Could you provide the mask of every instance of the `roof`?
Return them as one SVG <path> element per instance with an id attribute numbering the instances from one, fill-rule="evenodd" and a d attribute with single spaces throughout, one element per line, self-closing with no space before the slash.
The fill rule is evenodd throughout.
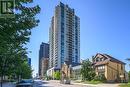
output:
<path id="1" fill-rule="evenodd" d="M 97 53 L 95 57 L 95 58 L 99 55 L 103 56 L 103 57 L 107 59 L 104 61 L 96 62 L 95 64 L 96 66 L 106 64 L 110 61 L 115 62 L 122 64 L 126 64 L 125 63 L 111 56 L 107 54 L 103 54 Z"/>
<path id="2" fill-rule="evenodd" d="M 104 55 L 109 58 L 110 58 L 110 61 L 117 62 L 122 64 L 126 64 L 125 63 L 109 55 L 105 54 Z"/>
<path id="3" fill-rule="evenodd" d="M 95 66 L 107 64 L 109 62 L 108 58 L 107 60 L 98 62 L 95 63 Z"/>

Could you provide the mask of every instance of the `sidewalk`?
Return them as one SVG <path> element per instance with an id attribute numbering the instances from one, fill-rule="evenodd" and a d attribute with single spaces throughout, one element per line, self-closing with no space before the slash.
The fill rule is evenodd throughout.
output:
<path id="1" fill-rule="evenodd" d="M 75 82 L 71 83 L 73 84 L 77 85 L 75 84 L 80 85 L 88 86 L 97 87 L 119 87 L 119 84 L 113 84 L 105 83 L 93 85 L 94 84 L 90 84 L 78 83 L 73 83 Z"/>
<path id="2" fill-rule="evenodd" d="M 46 86 L 44 87 L 120 87 L 118 85 L 120 84 L 112 84 L 108 83 L 94 84 L 96 85 L 92 84 L 88 84 L 80 83 L 76 83 L 72 81 L 71 82 L 70 86 L 69 84 L 60 84 L 60 81 L 58 80 L 51 80 L 47 81 L 42 81 L 48 84 L 44 84 L 44 86 L 42 87 Z"/>
<path id="3" fill-rule="evenodd" d="M 71 83 L 77 85 L 81 85 L 88 86 L 97 87 L 97 85 L 89 84 L 80 83 L 76 83 L 72 81 Z M 99 85 L 99 87 L 100 87 L 100 86 Z"/>

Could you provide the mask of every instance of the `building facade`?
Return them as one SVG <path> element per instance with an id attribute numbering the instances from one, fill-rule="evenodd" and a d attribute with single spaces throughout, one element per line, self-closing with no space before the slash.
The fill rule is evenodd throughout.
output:
<path id="1" fill-rule="evenodd" d="M 45 58 L 43 57 L 41 61 L 41 75 L 43 79 L 46 75 L 46 73 L 48 69 L 49 62 L 49 58 Z"/>
<path id="2" fill-rule="evenodd" d="M 26 59 L 28 60 L 28 64 L 31 68 L 31 58 Z"/>
<path id="3" fill-rule="evenodd" d="M 95 65 L 93 65 L 95 69 L 96 75 L 104 75 L 108 83 L 109 82 L 118 82 L 125 81 L 126 80 L 125 69 L 125 63 L 121 62 L 123 61 L 117 60 L 117 59 L 110 56 L 111 55 L 104 54 L 100 54 L 98 53 L 97 55 L 93 57 L 93 64 Z"/>
<path id="4" fill-rule="evenodd" d="M 41 70 L 43 66 L 42 65 L 42 60 L 45 58 L 49 58 L 49 44 L 48 43 L 44 43 L 42 42 L 40 46 L 39 55 L 39 76 L 41 76 L 43 72 Z"/>
<path id="5" fill-rule="evenodd" d="M 72 73 L 71 74 L 73 79 L 76 80 L 82 80 L 81 69 L 82 69 L 82 65 L 79 65 L 72 67 Z"/>
<path id="6" fill-rule="evenodd" d="M 80 19 L 79 17 L 75 15 L 75 13 L 74 9 L 72 9 L 67 5 L 64 4 L 60 2 L 60 4 L 55 7 L 55 13 L 53 17 L 52 17 L 50 29 L 49 34 L 49 42 L 50 46 L 49 57 L 49 68 L 56 67 L 61 68 L 61 65 L 64 64 L 65 61 L 69 61 L 71 65 L 75 64 L 80 62 Z"/>

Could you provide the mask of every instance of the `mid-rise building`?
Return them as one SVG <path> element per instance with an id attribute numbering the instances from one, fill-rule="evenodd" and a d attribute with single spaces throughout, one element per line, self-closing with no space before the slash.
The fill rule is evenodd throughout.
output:
<path id="1" fill-rule="evenodd" d="M 42 60 L 45 58 L 49 58 L 49 44 L 48 43 L 44 43 L 42 42 L 40 46 L 39 55 L 39 76 L 41 76 L 43 72 L 41 70 L 42 66 L 43 68 L 42 64 Z"/>
<path id="2" fill-rule="evenodd" d="M 46 75 L 46 71 L 47 73 L 49 63 L 47 62 L 49 62 L 49 58 L 44 58 L 44 56 L 41 60 L 41 76 L 44 78 Z"/>
<path id="3" fill-rule="evenodd" d="M 49 38 L 50 49 L 49 54 L 49 66 L 50 68 L 55 67 L 61 68 L 61 65 L 64 64 L 65 61 L 69 61 L 69 62 L 72 66 L 77 64 L 80 63 L 80 19 L 79 17 L 75 15 L 75 10 L 70 8 L 69 6 L 64 4 L 60 2 L 60 4 L 55 7 L 55 12 L 53 17 L 52 17 L 50 29 Z"/>

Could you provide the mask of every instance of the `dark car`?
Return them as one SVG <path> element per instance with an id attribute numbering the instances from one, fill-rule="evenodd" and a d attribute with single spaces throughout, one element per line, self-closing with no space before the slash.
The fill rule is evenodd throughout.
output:
<path id="1" fill-rule="evenodd" d="M 17 84 L 17 86 L 15 87 L 33 87 L 32 83 L 21 83 Z"/>
<path id="2" fill-rule="evenodd" d="M 16 86 L 17 87 L 33 87 L 33 85 L 34 81 L 31 79 L 24 79 L 20 81 Z"/>

